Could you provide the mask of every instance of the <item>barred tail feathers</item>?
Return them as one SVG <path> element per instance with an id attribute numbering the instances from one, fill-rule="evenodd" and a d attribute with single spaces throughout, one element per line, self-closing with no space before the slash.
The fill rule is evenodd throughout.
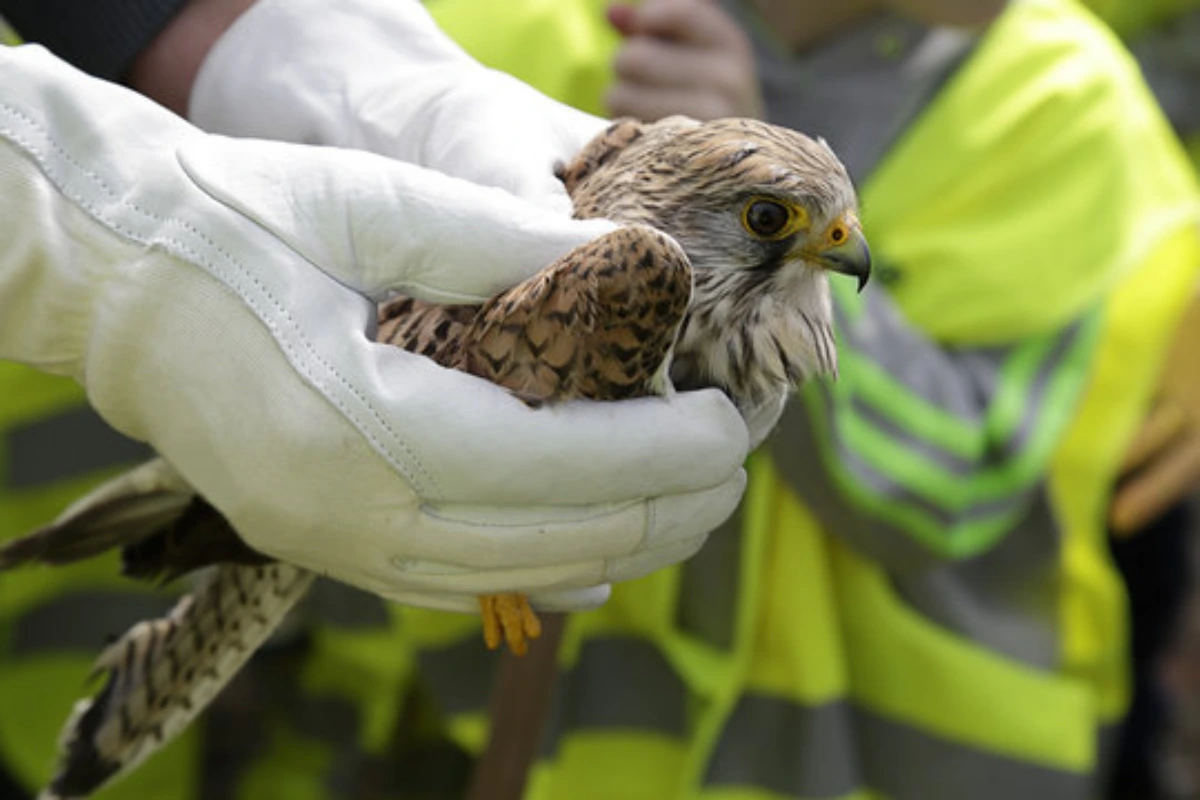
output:
<path id="1" fill-rule="evenodd" d="M 279 563 L 263 566 L 222 566 L 207 574 L 202 585 L 181 599 L 167 616 L 135 625 L 100 655 L 95 672 L 107 671 L 107 684 L 94 698 L 81 700 L 63 728 L 60 771 L 38 800 L 62 800 L 85 797 L 142 762 L 185 729 L 234 676 L 255 651 L 281 623 L 291 608 L 303 597 L 314 580 L 314 572 Z"/>

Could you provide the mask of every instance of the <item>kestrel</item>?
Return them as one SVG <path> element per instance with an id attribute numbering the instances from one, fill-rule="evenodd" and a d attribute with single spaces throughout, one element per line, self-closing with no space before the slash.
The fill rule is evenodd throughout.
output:
<path id="1" fill-rule="evenodd" d="M 756 441 L 762 439 L 794 385 L 812 375 L 837 373 L 827 271 L 868 279 L 871 258 L 856 215 L 856 195 L 845 169 L 824 142 L 758 121 L 733 119 L 702 123 L 675 116 L 657 123 L 615 122 L 558 171 L 579 217 L 605 217 L 623 226 L 577 249 L 482 307 L 442 307 L 398 296 L 381 305 L 377 338 L 495 382 L 535 407 L 576 398 L 613 400 L 709 387 L 722 388 L 746 418 Z M 102 652 L 95 667 L 109 678 L 97 697 L 80 701 L 65 728 L 63 763 L 44 798 L 84 797 L 137 764 L 191 722 L 307 592 L 314 574 L 251 551 L 219 513 L 157 459 L 105 485 L 67 510 L 55 523 L 0 548 L 0 570 L 28 562 L 67 563 L 121 546 L 125 574 L 144 579 L 170 579 L 204 566 L 218 566 L 165 617 L 136 625 Z M 522 594 L 481 597 L 485 637 L 492 648 L 505 639 L 516 654 L 540 631 L 539 620 Z"/>

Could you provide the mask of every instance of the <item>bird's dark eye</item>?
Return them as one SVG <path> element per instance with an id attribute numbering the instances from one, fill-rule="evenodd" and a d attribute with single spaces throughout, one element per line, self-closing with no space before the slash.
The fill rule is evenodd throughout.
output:
<path id="1" fill-rule="evenodd" d="M 743 208 L 742 222 L 747 231 L 761 238 L 770 239 L 780 239 L 794 232 L 803 222 L 802 215 L 798 209 L 775 200 L 758 198 L 751 201 Z"/>

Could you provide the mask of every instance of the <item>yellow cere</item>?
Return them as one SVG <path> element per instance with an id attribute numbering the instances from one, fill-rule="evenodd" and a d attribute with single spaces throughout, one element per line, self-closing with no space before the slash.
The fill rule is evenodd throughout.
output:
<path id="1" fill-rule="evenodd" d="M 826 230 L 823 239 L 823 247 L 836 247 L 843 244 L 849 240 L 853 229 L 859 226 L 856 216 L 852 214 L 845 214 L 834 221 Z"/>

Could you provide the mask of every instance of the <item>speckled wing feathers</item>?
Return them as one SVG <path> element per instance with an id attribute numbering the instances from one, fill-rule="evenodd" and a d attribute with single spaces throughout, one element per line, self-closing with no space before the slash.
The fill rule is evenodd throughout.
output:
<path id="1" fill-rule="evenodd" d="M 662 393 L 667 388 L 662 377 L 673 341 L 691 298 L 691 273 L 687 258 L 677 243 L 658 231 L 641 225 L 618 229 L 572 251 L 536 275 L 478 308 L 444 308 L 401 297 L 381 306 L 378 340 L 427 354 L 447 366 L 460 369 L 507 388 L 524 401 L 535 404 L 581 398 L 612 400 Z"/>

